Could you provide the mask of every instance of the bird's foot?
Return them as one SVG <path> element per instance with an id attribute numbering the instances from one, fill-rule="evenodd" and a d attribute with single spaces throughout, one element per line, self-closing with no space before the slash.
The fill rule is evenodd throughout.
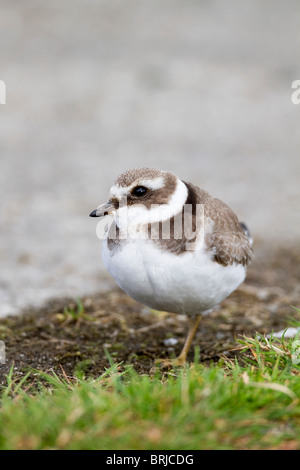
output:
<path id="1" fill-rule="evenodd" d="M 186 364 L 186 362 L 185 358 L 179 356 L 179 357 L 171 359 L 170 358 L 166 358 L 156 359 L 154 363 L 154 368 L 152 369 L 156 370 L 158 369 L 161 370 L 167 370 L 174 369 L 182 367 Z"/>

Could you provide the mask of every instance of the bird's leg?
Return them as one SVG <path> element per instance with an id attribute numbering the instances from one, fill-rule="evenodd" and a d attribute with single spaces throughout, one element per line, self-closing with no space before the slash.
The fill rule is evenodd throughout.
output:
<path id="1" fill-rule="evenodd" d="M 191 346 L 194 336 L 196 332 L 201 319 L 201 315 L 193 315 L 189 320 L 189 328 L 187 337 L 185 343 L 181 352 L 179 356 L 177 357 L 176 362 L 177 365 L 181 366 L 185 364 L 188 352 Z"/>
<path id="2" fill-rule="evenodd" d="M 187 355 L 192 343 L 196 331 L 201 319 L 201 315 L 193 315 L 189 320 L 189 328 L 187 337 L 185 343 L 181 352 L 179 356 L 173 360 L 167 359 L 159 359 L 154 362 L 161 364 L 164 367 L 170 367 L 175 366 L 180 367 L 184 365 L 186 361 Z"/>

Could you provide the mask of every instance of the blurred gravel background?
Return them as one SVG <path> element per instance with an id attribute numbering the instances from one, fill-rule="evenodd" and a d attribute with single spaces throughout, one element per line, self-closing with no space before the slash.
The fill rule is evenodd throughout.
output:
<path id="1" fill-rule="evenodd" d="M 0 107 L 0 316 L 17 312 L 30 305 L 37 305 L 49 298 L 70 295 L 74 297 L 95 292 L 113 285 L 103 266 L 100 256 L 100 242 L 96 237 L 96 222 L 87 216 L 100 202 L 105 202 L 112 180 L 125 169 L 138 166 L 151 166 L 173 171 L 179 176 L 201 186 L 230 205 L 249 226 L 256 240 L 258 256 L 263 256 L 263 247 L 272 244 L 287 246 L 299 243 L 300 227 L 299 207 L 300 203 L 300 106 L 291 103 L 291 83 L 300 77 L 300 1 L 260 0 L 75 0 L 69 1 L 1 0 L 0 29 L 0 77 L 7 85 L 7 104 Z"/>

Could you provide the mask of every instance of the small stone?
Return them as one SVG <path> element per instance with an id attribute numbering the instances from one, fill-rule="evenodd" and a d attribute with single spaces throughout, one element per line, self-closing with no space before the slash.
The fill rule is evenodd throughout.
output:
<path id="1" fill-rule="evenodd" d="M 177 344 L 178 342 L 179 341 L 175 338 L 169 338 L 164 340 L 164 345 L 167 346 L 173 346 Z"/>

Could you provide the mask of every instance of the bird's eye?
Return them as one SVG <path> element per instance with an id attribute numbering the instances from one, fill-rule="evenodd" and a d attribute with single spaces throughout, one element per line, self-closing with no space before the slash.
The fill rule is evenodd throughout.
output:
<path id="1" fill-rule="evenodd" d="M 148 191 L 148 189 L 146 187 L 142 186 L 138 186 L 134 188 L 131 192 L 132 195 L 137 197 L 141 197 L 145 195 Z"/>

